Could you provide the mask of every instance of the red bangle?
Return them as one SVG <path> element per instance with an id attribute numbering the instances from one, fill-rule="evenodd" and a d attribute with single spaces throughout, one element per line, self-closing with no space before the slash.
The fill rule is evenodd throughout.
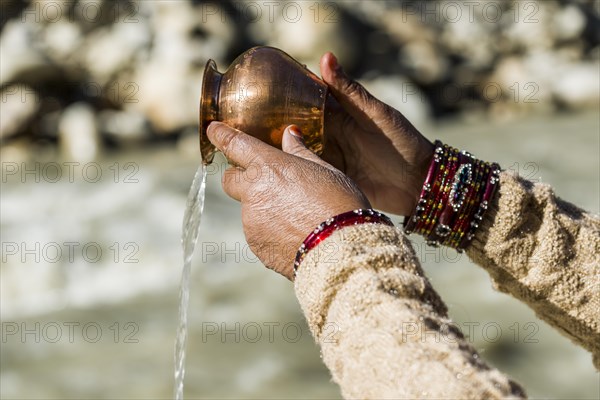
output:
<path id="1" fill-rule="evenodd" d="M 300 247 L 297 253 L 294 264 L 294 277 L 299 267 L 307 253 L 327 238 L 336 230 L 346 226 L 355 225 L 366 223 L 370 223 L 383 224 L 393 226 L 393 222 L 385 215 L 372 209 L 359 209 L 340 214 L 327 220 L 320 224 L 309 234 Z"/>

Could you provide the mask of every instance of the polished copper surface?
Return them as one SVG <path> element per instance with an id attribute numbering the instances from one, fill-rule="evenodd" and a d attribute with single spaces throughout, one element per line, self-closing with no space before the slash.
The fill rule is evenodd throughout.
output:
<path id="1" fill-rule="evenodd" d="M 313 73 L 284 52 L 272 47 L 261 46 L 252 48 L 237 57 L 224 73 L 218 72 L 215 61 L 209 60 L 205 68 L 200 103 L 200 145 L 203 163 L 208 164 L 212 162 L 216 149 L 209 141 L 206 135 L 206 128 L 211 121 L 218 120 L 281 149 L 283 130 L 288 124 L 295 124 L 300 127 L 307 147 L 318 154 L 322 152 L 325 109 L 325 105 L 328 94 L 327 85 Z"/>

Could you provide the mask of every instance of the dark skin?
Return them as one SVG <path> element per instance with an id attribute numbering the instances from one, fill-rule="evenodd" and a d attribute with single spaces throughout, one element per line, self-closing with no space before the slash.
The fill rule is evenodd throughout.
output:
<path id="1" fill-rule="evenodd" d="M 320 65 L 322 77 L 337 101 L 342 106 L 326 123 L 327 140 L 322 158 L 345 173 L 356 182 L 375 208 L 398 215 L 410 215 L 415 207 L 435 148 L 399 111 L 376 99 L 361 85 L 347 76 L 332 53 L 326 53 L 321 59 Z"/>
<path id="2" fill-rule="evenodd" d="M 354 209 L 370 207 L 370 203 L 354 182 L 340 171 L 325 162 L 305 147 L 297 127 L 289 126 L 283 134 L 282 151 L 221 122 L 211 122 L 206 133 L 210 140 L 235 166 L 230 166 L 225 172 L 222 179 L 223 190 L 231 197 L 242 203 L 242 220 L 246 239 L 252 251 L 265 265 L 291 280 L 293 276 L 293 261 L 298 248 L 304 239 L 313 228 L 327 218 Z"/>
<path id="3" fill-rule="evenodd" d="M 322 160 L 305 147 L 297 126 L 288 126 L 283 135 L 282 151 L 270 146 L 253 137 L 219 122 L 210 123 L 207 132 L 208 138 L 234 164 L 225 171 L 222 182 L 225 193 L 242 203 L 242 220 L 246 238 L 252 250 L 265 265 L 291 280 L 293 276 L 293 263 L 298 247 L 315 226 L 330 217 L 353 209 L 374 207 L 383 211 L 408 216 L 416 206 L 428 166 L 433 156 L 434 146 L 398 111 L 374 98 L 359 84 L 348 77 L 339 66 L 334 55 L 326 52 L 320 63 L 323 80 L 327 83 L 336 101 L 326 121 L 326 138 Z"/>

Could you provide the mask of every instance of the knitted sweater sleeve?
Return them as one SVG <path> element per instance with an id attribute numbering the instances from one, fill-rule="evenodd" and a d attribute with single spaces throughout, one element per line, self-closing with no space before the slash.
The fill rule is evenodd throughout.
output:
<path id="1" fill-rule="evenodd" d="M 532 183 L 507 172 L 502 172 L 499 189 L 467 253 L 472 260 L 488 271 L 497 289 L 506 292 L 528 304 L 540 317 L 577 343 L 592 352 L 595 366 L 600 370 L 600 218 L 598 218 L 557 197 L 549 185 Z"/>
<path id="2" fill-rule="evenodd" d="M 446 307 L 425 277 L 409 241 L 395 228 L 383 225 L 363 224 L 338 230 L 307 254 L 299 269 L 295 282 L 296 293 L 312 333 L 321 346 L 322 357 L 332 374 L 334 381 L 338 383 L 345 398 L 377 399 L 390 398 L 489 398 L 524 397 L 522 389 L 497 370 L 486 365 L 452 322 L 448 319 Z"/>
<path id="3" fill-rule="evenodd" d="M 461 398 L 495 398 L 524 396 L 522 389 L 501 373 L 485 364 L 448 318 L 444 304 L 427 280 L 407 239 L 395 228 L 381 225 L 366 224 L 340 229 L 306 255 L 295 281 L 296 293 L 311 330 L 321 347 L 323 359 L 346 398 L 405 398 L 428 397 Z M 592 352 L 596 368 L 600 366 L 599 290 L 600 264 L 600 222 L 598 218 L 556 197 L 549 186 L 529 182 L 504 171 L 500 177 L 499 188 L 473 241 L 467 250 L 469 257 L 488 271 L 497 288 L 525 301 L 541 317 L 576 342 Z"/>

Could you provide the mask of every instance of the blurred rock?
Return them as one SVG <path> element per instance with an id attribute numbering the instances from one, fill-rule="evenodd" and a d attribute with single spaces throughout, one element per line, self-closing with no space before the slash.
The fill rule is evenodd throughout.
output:
<path id="1" fill-rule="evenodd" d="M 402 77 L 394 76 L 386 76 L 363 82 L 363 83 L 374 96 L 398 110 L 412 122 L 418 125 L 427 121 L 431 115 L 431 111 L 427 100 L 427 96 L 419 89 L 417 85 Z"/>
<path id="2" fill-rule="evenodd" d="M 478 92 L 483 96 L 488 105 L 488 115 L 492 120 L 506 121 L 521 117 L 534 109 L 538 112 L 551 112 L 553 108 L 551 92 L 546 81 L 533 78 L 532 72 L 525 65 L 521 59 L 514 57 L 510 57 L 502 61 L 494 74 L 478 88 Z"/>
<path id="3" fill-rule="evenodd" d="M 35 32 L 38 28 L 35 23 L 23 22 L 16 19 L 8 22 L 3 28 L 0 38 L 0 60 L 2 60 L 2 68 L 0 68 L 0 85 L 15 81 L 19 79 L 25 80 L 29 83 L 37 82 L 44 77 L 43 71 L 48 65 L 48 61 L 44 54 L 34 48 L 31 44 L 34 40 Z"/>
<path id="4" fill-rule="evenodd" d="M 431 43 L 419 40 L 408 43 L 404 48 L 404 50 L 400 57 L 400 63 L 404 65 L 411 70 L 416 81 L 425 84 L 431 84 L 443 79 L 447 71 L 447 64 L 443 54 L 440 50 L 435 48 Z"/>
<path id="5" fill-rule="evenodd" d="M 434 108 L 436 115 L 453 115 L 487 109 L 492 116 L 520 115 L 532 112 L 544 113 L 559 108 L 595 107 L 600 98 L 592 74 L 600 59 L 599 11 L 592 1 L 580 0 L 466 2 L 430 1 L 329 2 L 325 1 L 272 3 L 244 1 L 213 2 L 179 1 L 138 1 L 76 0 L 64 3 L 39 0 L 2 2 L 4 23 L 0 40 L 0 87 L 18 83 L 34 89 L 41 101 L 34 118 L 24 119 L 19 131 L 33 133 L 34 138 L 56 136 L 51 130 L 66 104 L 84 101 L 97 113 L 114 109 L 103 115 L 101 132 L 123 142 L 144 140 L 148 133 L 173 134 L 197 123 L 198 103 L 203 67 L 209 58 L 215 59 L 221 71 L 226 69 L 232 58 L 253 45 L 278 46 L 317 73 L 319 57 L 326 51 L 334 51 L 347 71 L 359 79 L 367 80 L 379 75 L 382 83 L 394 75 L 400 76 L 397 81 L 418 85 L 425 109 Z M 444 101 L 438 93 L 453 93 L 457 88 L 469 101 Z M 501 89 L 499 98 L 480 94 L 491 85 Z M 16 134 L 11 121 L 4 122 L 2 136 Z M 473 87 L 477 94 L 465 93 L 464 87 Z M 390 102 L 398 101 L 395 96 L 390 93 Z"/>
<path id="6" fill-rule="evenodd" d="M 472 67 L 479 69 L 491 64 L 498 51 L 493 24 L 479 18 L 474 18 L 480 14 L 469 10 L 468 3 L 463 2 L 453 3 L 457 5 L 457 12 L 461 15 L 454 20 L 452 15 L 445 13 L 447 18 L 451 18 L 450 21 L 442 26 L 442 33 L 440 39 L 442 46 L 448 49 L 450 53 L 465 59 L 466 63 Z"/>
<path id="7" fill-rule="evenodd" d="M 93 108 L 89 105 L 85 103 L 76 103 L 66 108 L 62 115 L 58 125 L 59 140 L 63 157 L 67 160 L 83 163 L 90 162 L 96 159 L 100 150 L 100 139 Z"/>
<path id="8" fill-rule="evenodd" d="M 39 108 L 38 97 L 37 93 L 32 88 L 25 85 L 12 85 L 4 88 L 0 93 L 0 100 L 1 104 L 0 117 L 0 139 L 4 140 L 22 130 L 35 114 Z"/>
<path id="9" fill-rule="evenodd" d="M 203 65 L 210 57 L 219 61 L 223 59 L 234 39 L 232 24 L 230 20 L 221 18 L 223 11 L 215 5 L 216 15 L 209 15 L 200 7 L 195 7 L 187 2 L 147 2 L 145 6 L 151 14 L 149 21 L 154 36 L 151 57 L 154 62 L 160 62 L 165 67 L 179 68 L 183 70 L 188 69 L 196 63 Z M 165 72 L 171 72 L 166 68 Z"/>
<path id="10" fill-rule="evenodd" d="M 121 144 L 125 145 L 138 143 L 148 138 L 150 134 L 150 129 L 148 121 L 144 115 L 140 113 L 110 110 L 104 110 L 98 116 L 98 122 L 100 131 L 110 136 Z"/>
<path id="11" fill-rule="evenodd" d="M 515 81 L 519 88 L 526 89 L 526 84 L 529 89 L 527 93 L 521 92 L 519 98 L 521 102 L 531 101 L 535 103 L 551 104 L 552 100 L 552 88 L 554 84 L 558 79 L 562 79 L 560 71 L 564 68 L 565 62 L 556 53 L 547 50 L 543 51 L 533 51 L 524 58 L 523 61 L 526 73 L 526 79 L 519 81 Z"/>
<path id="12" fill-rule="evenodd" d="M 201 73 L 187 71 L 185 67 L 176 65 L 166 66 L 169 62 L 158 60 L 139 69 L 133 79 L 139 87 L 138 102 L 129 104 L 127 108 L 145 114 L 155 128 L 160 132 L 172 132 L 183 127 L 195 124 L 198 119 L 198 104 L 201 87 Z"/>
<path id="13" fill-rule="evenodd" d="M 131 78 L 139 89 L 134 102 L 126 105 L 125 109 L 143 113 L 148 118 L 157 132 L 170 133 L 196 123 L 198 118 L 198 103 L 201 87 L 202 67 L 208 58 L 214 57 L 218 59 L 225 55 L 232 36 L 229 24 L 212 22 L 201 13 L 201 9 L 188 3 L 176 2 L 148 2 L 145 6 L 151 14 L 150 25 L 154 34 L 152 49 L 148 60 L 139 63 Z M 209 41 L 194 37 L 194 33 L 198 28 L 208 33 Z M 204 19 L 207 24 L 201 24 Z"/>
<path id="14" fill-rule="evenodd" d="M 529 6 L 524 6 L 515 2 L 515 11 L 506 14 L 505 19 L 506 27 L 501 34 L 507 40 L 510 45 L 509 51 L 518 51 L 543 50 L 552 48 L 555 40 L 552 28 L 552 18 L 559 10 L 559 5 L 553 1 L 537 1 Z"/>
<path id="15" fill-rule="evenodd" d="M 321 2 L 291 2 L 282 4 L 274 8 L 273 16 L 263 15 L 250 25 L 249 31 L 254 41 L 282 49 L 314 71 L 318 71 L 318 62 L 321 55 L 328 51 L 332 51 L 341 59 L 345 60 L 347 65 L 352 60 L 356 52 L 351 44 L 355 41 L 352 29 L 345 30 L 343 25 L 339 23 L 341 16 L 337 13 L 325 10 L 325 4 Z M 320 13 L 317 15 L 315 10 L 319 7 Z"/>
<path id="16" fill-rule="evenodd" d="M 77 24 L 71 23 L 61 20 L 48 26 L 43 33 L 43 38 L 44 44 L 47 50 L 47 54 L 51 57 L 54 62 L 61 63 L 67 63 L 80 44 L 83 37 L 81 30 Z"/>
<path id="17" fill-rule="evenodd" d="M 586 22 L 583 12 L 577 7 L 573 5 L 567 5 L 554 15 L 552 27 L 555 38 L 562 40 L 570 40 L 578 38 L 585 28 Z"/>
<path id="18" fill-rule="evenodd" d="M 104 28 L 98 31 L 94 32 L 86 38 L 82 62 L 97 82 L 102 85 L 106 84 L 109 78 L 113 76 L 119 71 L 129 66 L 133 60 L 137 51 L 144 48 L 150 44 L 150 34 L 146 22 L 140 19 L 139 23 L 118 23 L 114 24 L 109 28 Z"/>
<path id="19" fill-rule="evenodd" d="M 565 67 L 560 79 L 555 81 L 553 87 L 553 92 L 560 103 L 572 109 L 577 110 L 586 107 L 592 108 L 600 105 L 599 93 L 600 83 L 600 63 L 588 63 L 584 64 L 573 64 Z"/>
<path id="20" fill-rule="evenodd" d="M 392 9 L 383 11 L 377 19 L 373 22 L 381 24 L 391 37 L 394 38 L 397 44 L 402 44 L 416 40 L 420 40 L 430 42 L 434 42 L 436 37 L 436 32 L 421 23 L 419 18 L 409 13 L 405 10 Z M 399 20 L 403 23 L 398 23 Z"/>

